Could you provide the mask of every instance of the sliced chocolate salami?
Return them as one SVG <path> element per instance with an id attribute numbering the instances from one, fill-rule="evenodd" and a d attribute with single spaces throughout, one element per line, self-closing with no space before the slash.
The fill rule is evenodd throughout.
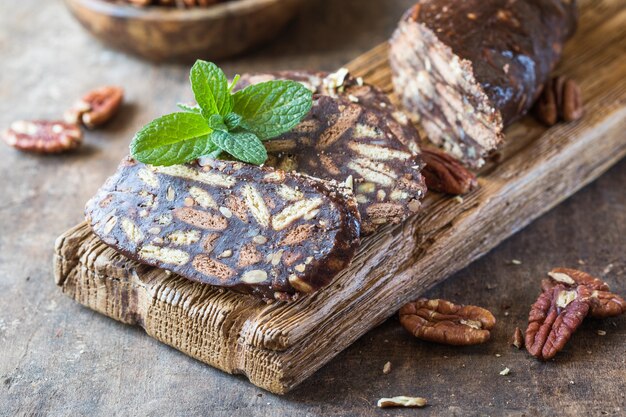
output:
<path id="1" fill-rule="evenodd" d="M 384 93 L 349 76 L 344 69 L 334 74 L 291 72 L 243 76 L 241 85 L 281 78 L 286 78 L 301 82 L 316 93 L 310 114 L 292 131 L 265 143 L 269 156 L 268 165 L 288 171 L 296 171 L 316 177 L 343 182 L 353 189 L 361 215 L 361 232 L 365 235 L 375 232 L 380 226 L 391 223 L 399 223 L 418 210 L 426 189 L 421 172 L 423 164 L 419 154 L 419 135 L 407 117 L 395 108 Z"/>
<path id="2" fill-rule="evenodd" d="M 449 0 L 422 0 L 405 14 L 391 40 L 390 60 L 395 89 L 409 113 L 422 124 L 430 140 L 470 166 L 479 168 L 484 162 L 484 158 L 503 141 L 503 129 L 526 113 L 540 93 L 543 84 L 560 58 L 564 43 L 575 31 L 577 19 L 576 0 L 544 0 L 522 1 L 496 0 L 469 0 L 461 2 Z"/>
<path id="3" fill-rule="evenodd" d="M 333 277 L 350 263 L 359 245 L 359 214 L 350 191 L 335 183 L 269 168 L 262 168 L 237 162 L 217 161 L 203 167 L 196 165 L 180 165 L 165 167 L 150 166 L 129 159 L 122 162 L 117 171 L 87 204 L 86 217 L 95 233 L 107 244 L 130 258 L 149 265 L 166 269 L 194 281 L 230 288 L 266 299 L 291 300 L 301 293 L 311 293 L 330 283 Z"/>

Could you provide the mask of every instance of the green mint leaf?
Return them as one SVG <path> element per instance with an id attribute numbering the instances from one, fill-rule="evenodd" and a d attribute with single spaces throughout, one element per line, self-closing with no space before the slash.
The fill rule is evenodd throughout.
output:
<path id="1" fill-rule="evenodd" d="M 274 80 L 249 86 L 243 90 L 239 91 L 232 96 L 234 100 L 233 112 L 239 114 L 242 118 L 241 127 L 253 133 L 262 140 L 271 139 L 294 128 L 310 111 L 312 104 L 312 92 L 296 81 Z"/>
<path id="2" fill-rule="evenodd" d="M 240 132 L 232 133 L 221 131 L 214 131 L 211 135 L 211 139 L 214 144 L 221 149 L 239 160 L 253 164 L 260 165 L 264 163 L 268 157 L 267 152 L 264 146 L 257 136 L 249 132 Z"/>
<path id="3" fill-rule="evenodd" d="M 228 80 L 222 70 L 214 64 L 209 62 L 198 60 L 193 66 L 190 73 L 190 81 L 195 98 L 201 110 L 203 116 L 208 120 L 210 116 L 215 114 L 226 115 L 232 110 L 233 100 L 229 90 Z"/>
<path id="4" fill-rule="evenodd" d="M 220 115 L 214 114 L 215 115 L 211 115 L 207 121 L 208 126 L 212 129 L 215 130 L 220 130 L 227 131 L 228 129 L 225 124 L 224 122 L 224 118 Z"/>
<path id="5" fill-rule="evenodd" d="M 239 115 L 235 113 L 231 113 L 226 116 L 223 118 L 224 123 L 229 131 L 235 130 L 236 128 L 240 126 L 242 121 L 242 117 Z"/>
<path id="6" fill-rule="evenodd" d="M 212 130 L 201 115 L 193 113 L 173 113 L 156 119 L 145 126 L 136 134 L 130 146 L 130 151 L 133 158 L 145 163 L 155 165 L 170 165 L 181 164 L 211 153 L 217 148 L 210 138 Z"/>
<path id="7" fill-rule="evenodd" d="M 186 112 L 201 114 L 201 110 L 199 106 L 193 106 L 186 104 L 182 103 L 178 103 L 177 106 L 180 109 Z"/>

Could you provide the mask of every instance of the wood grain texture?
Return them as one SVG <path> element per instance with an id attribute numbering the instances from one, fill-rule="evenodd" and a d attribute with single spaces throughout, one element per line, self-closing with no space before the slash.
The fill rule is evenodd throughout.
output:
<path id="1" fill-rule="evenodd" d="M 56 274 L 58 283 L 67 294 L 89 307 L 123 322 L 140 325 L 153 337 L 226 372 L 244 374 L 256 385 L 276 393 L 285 393 L 306 378 L 375 325 L 392 315 L 403 304 L 466 265 L 601 174 L 626 154 L 626 85 L 623 81 L 625 68 L 618 58 L 626 53 L 626 8 L 594 8 L 592 2 L 583 4 L 580 30 L 566 48 L 565 60 L 558 70 L 580 81 L 586 104 L 586 116 L 578 123 L 558 125 L 548 130 L 526 118 L 507 131 L 507 144 L 496 161 L 481 170 L 480 188 L 461 201 L 434 195 L 428 197 L 422 212 L 402 225 L 388 228 L 365 241 L 352 266 L 337 278 L 329 288 L 295 303 L 266 305 L 251 298 L 188 282 L 178 277 L 130 262 L 96 240 L 83 223 L 63 235 L 57 242 Z M 390 72 L 386 62 L 386 45 L 381 45 L 350 63 L 352 71 L 389 92 Z"/>

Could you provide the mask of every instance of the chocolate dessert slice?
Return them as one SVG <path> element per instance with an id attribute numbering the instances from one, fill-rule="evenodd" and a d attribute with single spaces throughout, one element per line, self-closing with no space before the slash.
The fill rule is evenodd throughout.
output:
<path id="1" fill-rule="evenodd" d="M 302 175 L 230 161 L 213 161 L 205 167 L 194 164 L 163 167 L 151 166 L 128 159 L 123 161 L 116 172 L 87 204 L 86 217 L 95 233 L 107 244 L 128 257 L 143 263 L 171 271 L 191 280 L 232 289 L 267 299 L 291 300 L 301 293 L 311 293 L 329 284 L 334 276 L 350 263 L 359 245 L 359 214 L 352 193 L 339 184 Z"/>
<path id="2" fill-rule="evenodd" d="M 401 98 L 403 105 L 415 120 L 419 120 L 430 140 L 475 169 L 483 165 L 485 157 L 503 142 L 503 129 L 527 113 L 560 58 L 564 43 L 575 31 L 577 19 L 576 0 L 545 0 L 523 1 L 493 0 L 468 0 L 461 2 L 446 0 L 421 0 L 405 14 L 391 40 L 390 64 L 392 68 L 395 91 Z"/>

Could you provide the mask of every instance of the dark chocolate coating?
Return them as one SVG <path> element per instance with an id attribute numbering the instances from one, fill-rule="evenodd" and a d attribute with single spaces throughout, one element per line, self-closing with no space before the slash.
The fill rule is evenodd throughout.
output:
<path id="1" fill-rule="evenodd" d="M 334 183 L 296 174 L 229 161 L 214 161 L 207 166 L 185 165 L 170 167 L 152 167 L 129 159 L 122 162 L 117 171 L 87 204 L 86 217 L 95 233 L 107 244 L 130 258 L 149 265 L 169 270 L 191 280 L 232 289 L 266 299 L 290 300 L 300 293 L 311 293 L 330 283 L 333 277 L 350 263 L 359 245 L 359 216 L 354 198 Z"/>
<path id="2" fill-rule="evenodd" d="M 564 43 L 575 31 L 578 17 L 576 0 L 466 0 L 462 1 L 422 0 L 404 16 L 406 18 L 423 24 L 433 31 L 441 42 L 450 47 L 456 55 L 471 62 L 476 80 L 480 83 L 494 108 L 500 111 L 505 127 L 527 113 L 560 58 Z"/>
<path id="3" fill-rule="evenodd" d="M 290 79 L 301 82 L 315 92 L 312 109 L 308 116 L 294 130 L 264 143 L 270 156 L 267 164 L 284 170 L 301 172 L 316 177 L 350 183 L 358 203 L 361 216 L 361 233 L 365 235 L 374 233 L 379 227 L 389 223 L 397 224 L 418 211 L 426 189 L 423 178 L 420 173 L 423 164 L 419 154 L 419 134 L 406 116 L 395 108 L 384 93 L 373 86 L 365 85 L 348 76 L 339 81 L 340 85 L 336 86 L 332 77 L 324 73 L 310 73 L 299 71 L 243 76 L 239 84 L 241 88 L 254 83 L 276 79 Z"/>

